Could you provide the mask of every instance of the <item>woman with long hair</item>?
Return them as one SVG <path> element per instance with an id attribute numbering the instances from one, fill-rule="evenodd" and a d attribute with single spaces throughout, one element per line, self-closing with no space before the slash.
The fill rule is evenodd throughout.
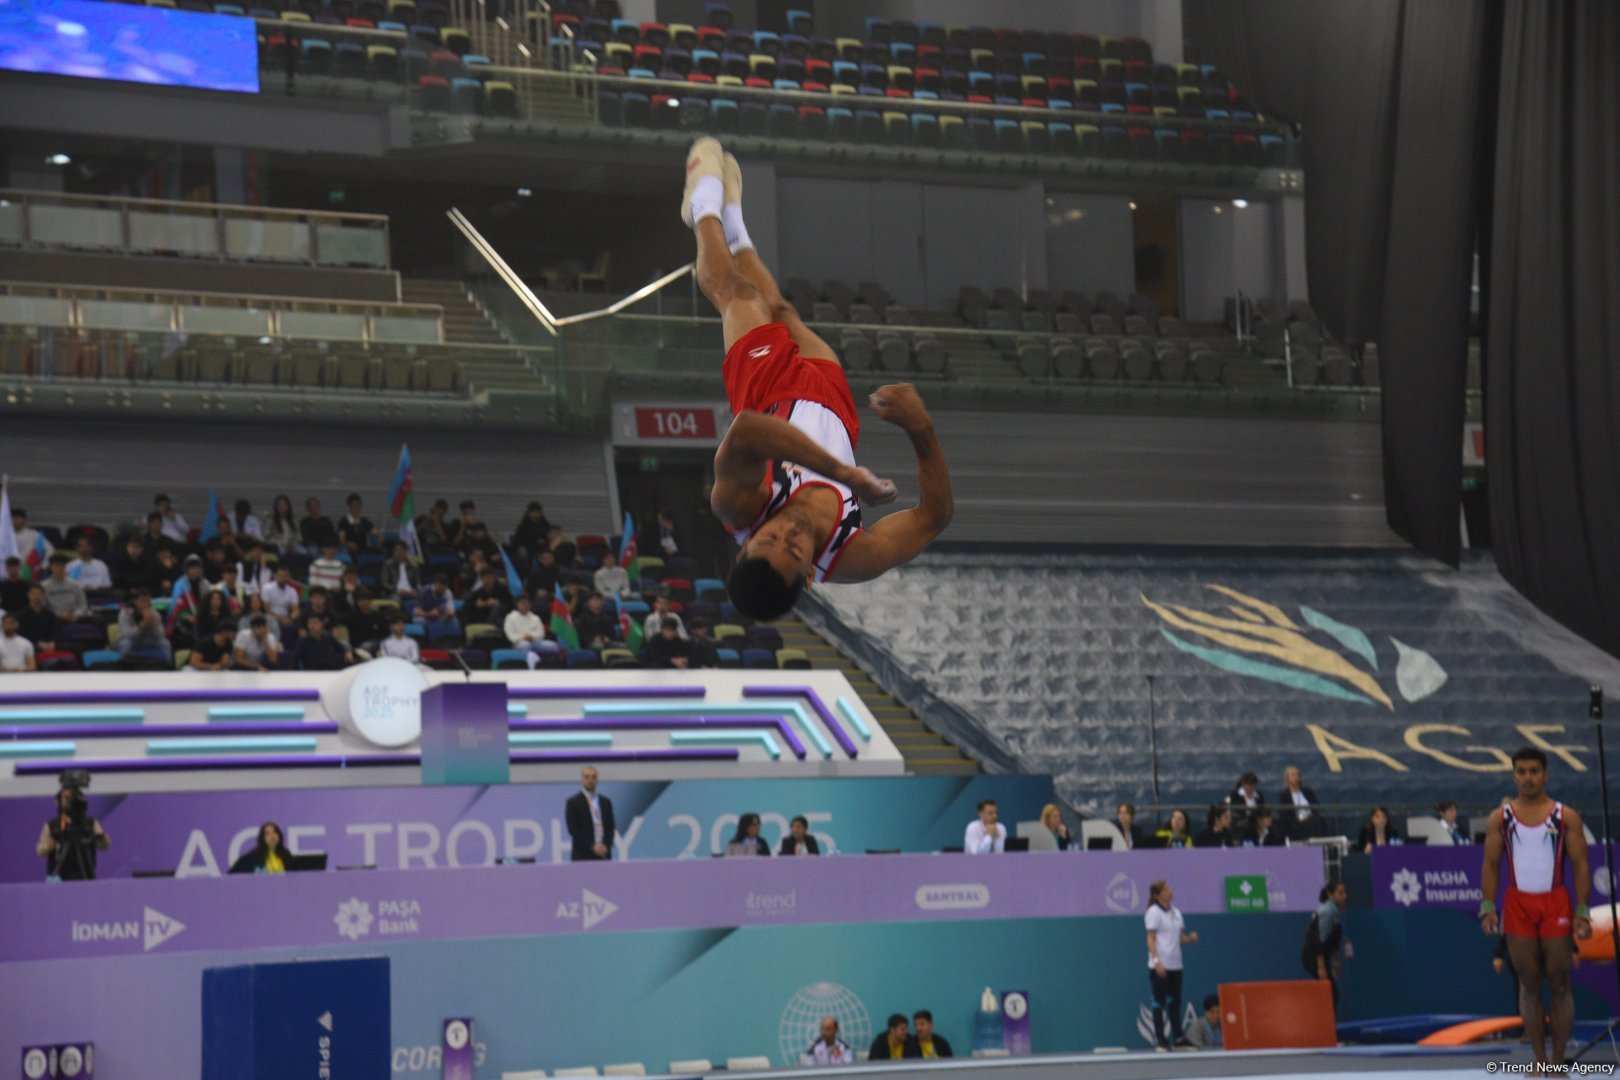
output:
<path id="1" fill-rule="evenodd" d="M 265 541 L 284 553 L 297 548 L 299 544 L 299 529 L 289 496 L 279 493 L 274 499 L 272 512 L 264 536 Z"/>
<path id="2" fill-rule="evenodd" d="M 1059 851 L 1067 850 L 1072 842 L 1069 831 L 1062 819 L 1061 811 L 1056 804 L 1046 804 L 1041 813 L 1041 823 L 1050 831 Z"/>
<path id="3" fill-rule="evenodd" d="M 292 856 L 285 846 L 282 831 L 277 823 L 267 821 L 260 826 L 255 846 L 246 852 L 233 863 L 229 872 L 233 874 L 246 873 L 286 873 Z"/>
<path id="4" fill-rule="evenodd" d="M 217 627 L 225 626 L 235 632 L 238 616 L 229 597 L 218 589 L 209 592 L 203 601 L 195 621 L 197 641 L 201 641 L 213 635 Z"/>
<path id="5" fill-rule="evenodd" d="M 1384 806 L 1379 805 L 1372 808 L 1361 830 L 1357 845 L 1365 854 L 1371 854 L 1373 847 L 1403 843 L 1401 836 L 1391 823 L 1389 812 Z"/>
<path id="6" fill-rule="evenodd" d="M 1182 1013 L 1182 946 L 1198 941 L 1198 934 L 1186 932 L 1183 914 L 1173 906 L 1173 892 L 1166 880 L 1158 879 L 1150 884 L 1150 902 L 1145 916 L 1155 1049 L 1166 1052 L 1185 1042 Z M 1169 1019 L 1169 1033 L 1165 1032 L 1165 1013 Z"/>
<path id="7" fill-rule="evenodd" d="M 265 605 L 262 596 L 255 592 L 249 595 L 245 606 L 237 621 L 237 627 L 239 631 L 251 628 L 251 621 L 254 616 L 263 616 L 268 621 L 274 622 L 268 609 Z"/>
<path id="8" fill-rule="evenodd" d="M 739 820 L 736 833 L 727 846 L 726 855 L 770 855 L 770 849 L 765 840 L 760 837 L 761 819 L 759 814 L 750 812 L 742 815 Z"/>
<path id="9" fill-rule="evenodd" d="M 1193 846 L 1193 839 L 1190 833 L 1190 825 L 1188 817 L 1185 811 L 1177 809 L 1171 811 L 1166 832 L 1162 834 L 1166 839 L 1165 847 L 1170 848 L 1189 848 Z"/>

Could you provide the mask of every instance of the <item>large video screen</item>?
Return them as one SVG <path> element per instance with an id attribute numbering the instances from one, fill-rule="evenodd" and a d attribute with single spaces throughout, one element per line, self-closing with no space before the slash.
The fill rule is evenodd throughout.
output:
<path id="1" fill-rule="evenodd" d="M 0 0 L 0 69 L 25 72 L 252 93 L 259 91 L 255 21 L 250 18 L 199 13 L 93 0 Z"/>

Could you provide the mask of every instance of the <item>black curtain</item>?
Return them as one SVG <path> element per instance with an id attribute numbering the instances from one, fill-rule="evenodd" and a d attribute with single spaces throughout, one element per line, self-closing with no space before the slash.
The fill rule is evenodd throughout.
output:
<path id="1" fill-rule="evenodd" d="M 1506 0 L 1496 126 L 1492 209 L 1488 239 L 1485 348 L 1486 445 L 1495 556 L 1504 576 L 1542 609 L 1609 652 L 1620 656 L 1620 5 L 1611 0 Z"/>

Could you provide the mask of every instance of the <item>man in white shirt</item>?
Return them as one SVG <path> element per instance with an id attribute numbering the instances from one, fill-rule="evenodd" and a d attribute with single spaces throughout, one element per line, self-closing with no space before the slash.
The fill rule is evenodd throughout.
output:
<path id="1" fill-rule="evenodd" d="M 998 824 L 998 809 L 994 800 L 984 799 L 977 804 L 978 818 L 967 826 L 963 850 L 969 854 L 1001 853 L 1005 850 L 1006 829 Z"/>
<path id="2" fill-rule="evenodd" d="M 514 599 L 515 609 L 505 617 L 503 625 L 504 634 L 514 649 L 523 650 L 528 654 L 528 664 L 532 670 L 537 664 L 540 644 L 546 638 L 545 623 L 533 612 L 529 595 L 520 592 Z"/>
<path id="3" fill-rule="evenodd" d="M 279 666 L 281 651 L 281 642 L 278 634 L 270 634 L 269 621 L 262 615 L 255 615 L 250 618 L 248 628 L 239 631 L 233 644 L 234 666 L 238 669 L 269 671 Z"/>
<path id="4" fill-rule="evenodd" d="M 322 554 L 311 563 L 309 570 L 309 583 L 311 587 L 322 586 L 333 592 L 340 590 L 342 583 L 342 577 L 346 564 L 336 556 L 338 545 L 335 537 L 328 537 L 321 547 Z"/>
<path id="5" fill-rule="evenodd" d="M 610 549 L 602 555 L 602 567 L 595 572 L 594 583 L 596 591 L 606 596 L 624 597 L 631 594 L 629 577 L 626 569 L 617 565 L 617 558 Z"/>
<path id="6" fill-rule="evenodd" d="M 285 567 L 277 566 L 273 583 L 262 588 L 261 595 L 267 609 L 280 623 L 285 624 L 293 622 L 299 614 L 299 592 L 291 582 L 290 571 Z"/>
<path id="7" fill-rule="evenodd" d="M 1443 838 L 1439 843 L 1454 845 L 1466 845 L 1471 842 L 1469 836 L 1458 825 L 1458 808 L 1455 800 L 1445 799 L 1436 804 L 1436 811 L 1444 831 Z"/>
<path id="8" fill-rule="evenodd" d="M 805 1065 L 854 1064 L 855 1056 L 848 1044 L 839 1037 L 839 1026 L 836 1018 L 829 1016 L 821 1020 L 821 1035 L 804 1054 L 800 1063 Z"/>
<path id="9" fill-rule="evenodd" d="M 420 650 L 417 642 L 405 633 L 406 621 L 402 613 L 391 616 L 391 629 L 390 636 L 384 639 L 379 648 L 379 656 L 403 659 L 414 664 L 420 662 Z"/>
<path id="10" fill-rule="evenodd" d="M 186 543 L 189 538 L 189 526 L 185 519 L 172 507 L 171 501 L 166 494 L 158 494 L 154 500 L 154 510 L 162 516 L 161 534 L 177 543 Z"/>
<path id="11" fill-rule="evenodd" d="M 76 542 L 77 559 L 68 567 L 68 575 L 87 591 L 101 590 L 112 588 L 112 579 L 107 565 L 101 559 L 95 558 L 90 537 L 80 535 Z"/>
<path id="12" fill-rule="evenodd" d="M 670 610 L 670 602 L 667 597 L 659 596 L 654 599 L 652 613 L 645 619 L 643 630 L 645 639 L 649 641 L 658 637 L 662 624 L 667 621 L 675 623 L 678 637 L 685 641 L 688 637 L 687 631 L 679 615 Z"/>
<path id="13" fill-rule="evenodd" d="M 35 650 L 33 644 L 19 633 L 20 624 L 16 614 L 6 613 L 0 620 L 0 672 L 18 672 L 33 671 L 37 669 Z"/>

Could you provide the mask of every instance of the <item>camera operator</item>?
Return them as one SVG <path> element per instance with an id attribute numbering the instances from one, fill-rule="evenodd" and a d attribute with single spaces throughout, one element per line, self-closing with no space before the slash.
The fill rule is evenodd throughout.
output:
<path id="1" fill-rule="evenodd" d="M 63 786 L 57 794 L 57 813 L 44 824 L 35 851 L 47 860 L 47 877 L 63 880 L 93 880 L 96 876 L 96 852 L 109 849 L 109 841 L 99 821 L 88 815 L 88 801 L 81 788 L 74 786 Z"/>

